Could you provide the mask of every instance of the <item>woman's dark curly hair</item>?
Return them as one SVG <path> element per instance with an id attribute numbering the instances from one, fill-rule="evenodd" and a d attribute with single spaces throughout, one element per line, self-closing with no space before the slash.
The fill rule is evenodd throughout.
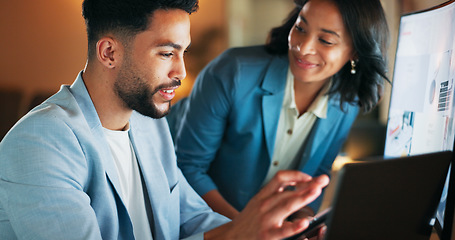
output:
<path id="1" fill-rule="evenodd" d="M 389 32 L 384 12 L 381 4 L 379 0 L 331 0 L 338 6 L 345 25 L 352 39 L 357 58 L 356 65 L 356 74 L 350 74 L 351 68 L 350 62 L 346 63 L 332 78 L 332 84 L 328 94 L 332 96 L 337 94 L 340 99 L 342 108 L 344 102 L 357 104 L 364 112 L 368 112 L 374 108 L 382 96 L 384 80 L 390 82 L 386 75 L 387 71 L 387 50 L 389 43 Z M 288 35 L 296 20 L 300 11 L 309 0 L 294 0 L 296 5 L 282 25 L 271 30 L 266 45 L 266 49 L 270 54 L 283 55 L 288 53 Z"/>

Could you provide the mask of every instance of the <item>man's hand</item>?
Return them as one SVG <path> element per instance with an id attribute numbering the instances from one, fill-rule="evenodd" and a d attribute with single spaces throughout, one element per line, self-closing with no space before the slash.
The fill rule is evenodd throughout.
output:
<path id="1" fill-rule="evenodd" d="M 272 180 L 257 194 L 253 197 L 242 212 L 231 222 L 206 233 L 205 239 L 226 239 L 284 239 L 304 230 L 308 226 L 309 222 L 308 218 L 297 219 L 292 222 L 285 220 L 291 215 L 316 199 L 320 194 L 323 188 L 328 184 L 329 180 L 328 176 L 324 175 L 314 178 L 299 171 L 291 171 L 279 171 Z M 289 186 L 292 186 L 292 190 L 287 190 Z"/>
<path id="2" fill-rule="evenodd" d="M 289 218 L 290 221 L 295 221 L 296 219 L 300 219 L 305 218 L 310 220 L 313 219 L 314 215 L 315 215 L 313 210 L 309 207 L 307 206 L 299 210 L 292 214 Z"/>

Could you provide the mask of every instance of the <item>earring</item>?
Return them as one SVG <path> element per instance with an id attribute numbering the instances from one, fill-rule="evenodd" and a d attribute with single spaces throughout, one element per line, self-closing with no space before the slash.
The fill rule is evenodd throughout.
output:
<path id="1" fill-rule="evenodd" d="M 356 64 L 354 60 L 351 60 L 351 73 L 352 75 L 356 74 L 356 68 L 355 70 Z"/>

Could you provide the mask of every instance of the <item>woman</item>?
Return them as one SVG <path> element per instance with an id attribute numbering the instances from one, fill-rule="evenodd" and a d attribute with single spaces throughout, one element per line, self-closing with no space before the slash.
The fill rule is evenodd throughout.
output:
<path id="1" fill-rule="evenodd" d="M 386 73 L 386 49 L 388 42 L 388 30 L 383 10 L 379 0 L 295 0 L 297 6 L 282 26 L 272 29 L 266 46 L 230 49 L 210 63 L 198 76 L 191 95 L 172 110 L 168 119 L 175 138 L 178 163 L 189 182 L 194 188 L 214 210 L 233 219 L 250 199 L 280 169 L 298 169 L 312 176 L 330 173 L 332 164 L 348 134 L 350 128 L 360 108 L 364 113 L 371 110 L 378 102 L 382 94 L 382 88 Z M 323 195 L 317 200 L 295 215 L 299 217 L 311 216 L 318 211 Z"/>

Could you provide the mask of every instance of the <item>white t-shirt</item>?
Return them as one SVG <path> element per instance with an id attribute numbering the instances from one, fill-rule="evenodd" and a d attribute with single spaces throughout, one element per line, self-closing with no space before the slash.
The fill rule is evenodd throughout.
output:
<path id="1" fill-rule="evenodd" d="M 126 207 L 132 222 L 135 239 L 146 240 L 151 240 L 153 239 L 149 221 L 147 214 L 141 177 L 136 156 L 132 145 L 129 138 L 129 130 L 123 131 L 115 131 L 103 128 L 112 153 L 114 158 L 115 167 L 116 167 L 121 187 L 120 192 L 121 198 Z"/>

